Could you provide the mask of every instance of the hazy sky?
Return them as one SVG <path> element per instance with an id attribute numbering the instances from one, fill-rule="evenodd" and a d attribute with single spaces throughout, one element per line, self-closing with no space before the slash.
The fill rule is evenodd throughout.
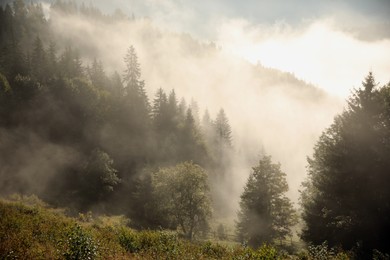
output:
<path id="1" fill-rule="evenodd" d="M 106 1 L 100 0 L 93 3 L 110 12 L 118 8 L 128 14 L 133 14 L 137 17 L 149 17 L 160 26 L 169 30 L 189 33 L 199 40 L 216 42 L 225 51 L 242 57 L 253 63 L 259 62 L 266 66 L 294 73 L 298 77 L 325 89 L 331 93 L 343 98 L 349 95 L 350 91 L 353 87 L 359 87 L 362 79 L 369 70 L 373 71 L 378 81 L 383 84 L 390 82 L 390 17 L 390 0 L 350 0 L 346 1 L 336 0 L 323 1 L 311 0 L 297 0 L 293 1 L 275 0 L 271 1 L 257 0 L 236 1 L 232 0 L 195 1 L 187 0 L 118 0 Z"/>

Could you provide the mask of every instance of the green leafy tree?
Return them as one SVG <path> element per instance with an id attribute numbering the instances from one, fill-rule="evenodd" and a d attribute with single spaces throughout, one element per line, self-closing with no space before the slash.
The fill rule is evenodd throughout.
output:
<path id="1" fill-rule="evenodd" d="M 80 174 L 80 189 L 77 193 L 78 197 L 83 200 L 82 205 L 85 207 L 97 202 L 104 200 L 106 196 L 113 192 L 115 187 L 120 183 L 120 179 L 117 174 L 117 170 L 113 168 L 113 161 L 108 154 L 103 151 L 99 149 L 94 149 L 91 153 Z"/>
<path id="2" fill-rule="evenodd" d="M 247 241 L 250 246 L 257 247 L 265 243 L 272 243 L 276 239 L 280 240 L 286 238 L 291 232 L 291 228 L 295 223 L 294 210 L 290 200 L 284 195 L 288 190 L 288 186 L 286 180 L 286 174 L 281 171 L 280 164 L 273 164 L 270 156 L 263 156 L 258 165 L 253 168 L 241 197 L 240 206 L 240 210 L 238 214 L 237 231 L 239 238 L 242 242 Z"/>
<path id="3" fill-rule="evenodd" d="M 390 191 L 389 187 L 390 175 L 390 84 L 379 89 L 371 72 L 363 82 L 363 87 L 355 91 L 348 101 L 348 106 L 344 112 L 336 117 L 332 125 L 324 131 L 315 146 L 313 157 L 308 159 L 308 180 L 303 183 L 304 189 L 301 196 L 301 200 L 303 208 L 303 218 L 306 224 L 301 237 L 306 241 L 317 244 L 327 241 L 331 247 L 342 245 L 346 249 L 355 248 L 363 258 L 371 258 L 371 249 L 377 249 L 384 252 L 389 252 L 390 230 Z"/>
<path id="4" fill-rule="evenodd" d="M 189 239 L 193 239 L 200 231 L 206 227 L 211 214 L 211 206 L 207 174 L 200 166 L 189 162 L 185 162 L 172 167 L 166 168 L 162 168 L 153 175 L 152 181 L 154 192 L 154 196 L 162 216 L 168 218 L 173 228 L 180 227 L 185 236 Z"/>

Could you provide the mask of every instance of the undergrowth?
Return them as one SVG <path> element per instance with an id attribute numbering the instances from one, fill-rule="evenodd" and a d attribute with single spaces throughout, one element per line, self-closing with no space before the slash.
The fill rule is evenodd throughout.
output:
<path id="1" fill-rule="evenodd" d="M 288 254 L 270 245 L 264 245 L 256 250 L 242 245 L 225 245 L 211 241 L 190 241 L 179 238 L 177 232 L 167 231 L 153 231 L 149 230 L 137 231 L 128 227 L 128 221 L 122 216 L 109 217 L 105 216 L 95 217 L 91 214 L 81 215 L 77 218 L 66 217 L 61 210 L 51 209 L 36 197 L 21 197 L 16 196 L 10 200 L 0 200 L 0 259 L 235 259 L 239 260 L 266 259 L 350 259 L 345 252 L 336 252 L 328 247 L 326 243 L 319 246 L 311 246 L 306 250 L 296 255 Z"/>

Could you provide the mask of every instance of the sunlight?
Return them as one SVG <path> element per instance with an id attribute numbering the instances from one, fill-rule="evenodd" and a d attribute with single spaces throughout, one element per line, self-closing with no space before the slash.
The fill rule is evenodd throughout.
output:
<path id="1" fill-rule="evenodd" d="M 233 22 L 228 26 L 235 26 L 235 30 L 221 30 L 220 42 L 225 51 L 245 59 L 254 64 L 260 63 L 264 66 L 273 68 L 292 73 L 296 76 L 323 89 L 332 94 L 342 98 L 347 97 L 350 93 L 351 89 L 360 86 L 360 82 L 353 79 L 361 79 L 370 70 L 374 70 L 376 78 L 383 83 L 387 83 L 390 79 L 386 72 L 390 66 L 390 41 L 386 40 L 375 42 L 365 42 L 356 39 L 351 35 L 335 30 L 330 20 L 324 20 L 312 24 L 302 32 L 291 33 L 291 30 L 275 27 L 273 32 L 265 31 L 261 28 L 254 28 L 243 22 Z"/>

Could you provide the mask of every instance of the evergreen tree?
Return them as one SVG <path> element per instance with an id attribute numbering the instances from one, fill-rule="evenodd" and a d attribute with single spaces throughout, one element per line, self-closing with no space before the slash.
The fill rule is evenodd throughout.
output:
<path id="1" fill-rule="evenodd" d="M 229 124 L 229 122 L 225 113 L 223 109 L 220 109 L 219 113 L 217 115 L 215 122 L 215 128 L 219 145 L 224 146 L 231 146 L 232 139 L 231 134 L 231 128 Z"/>
<path id="2" fill-rule="evenodd" d="M 216 139 L 216 134 L 214 122 L 212 121 L 208 110 L 206 109 L 202 118 L 202 121 L 201 126 L 202 132 L 208 144 L 214 144 Z"/>
<path id="3" fill-rule="evenodd" d="M 38 37 L 37 36 L 34 42 L 34 47 L 31 59 L 31 68 L 32 74 L 39 82 L 44 83 L 44 82 L 47 77 L 47 68 L 48 70 L 47 61 L 47 55 L 44 49 L 43 44 L 40 38 Z"/>
<path id="4" fill-rule="evenodd" d="M 182 97 L 178 106 L 178 113 L 179 121 L 180 123 L 184 122 L 186 116 L 186 112 L 188 107 L 187 106 L 186 100 L 183 98 Z"/>
<path id="5" fill-rule="evenodd" d="M 138 58 L 134 47 L 131 45 L 127 51 L 126 55 L 124 59 L 126 66 L 126 68 L 123 77 L 124 82 L 129 86 L 135 88 L 137 88 L 139 84 L 141 74 L 140 65 L 138 62 Z"/>
<path id="6" fill-rule="evenodd" d="M 303 218 L 306 224 L 301 237 L 306 241 L 317 244 L 327 240 L 330 246 L 342 246 L 346 249 L 355 248 L 359 258 L 370 258 L 372 249 L 377 249 L 383 252 L 389 253 L 390 229 L 390 192 L 388 186 L 390 182 L 390 122 L 390 85 L 378 89 L 371 71 L 362 83 L 363 87 L 355 91 L 353 95 L 348 101 L 348 107 L 342 114 L 336 117 L 332 125 L 323 132 L 314 149 L 313 157 L 308 160 L 308 179 L 303 185 L 305 189 L 302 193 L 301 200 L 303 208 Z"/>
<path id="7" fill-rule="evenodd" d="M 281 171 L 280 164 L 273 164 L 270 156 L 263 156 L 258 165 L 253 168 L 241 197 L 240 206 L 240 210 L 238 214 L 237 231 L 239 238 L 242 242 L 247 241 L 250 246 L 257 247 L 265 243 L 273 243 L 275 239 L 285 239 L 291 232 L 291 226 L 295 224 L 294 211 L 291 202 L 285 195 L 288 190 L 286 178 L 286 174 Z"/>
<path id="8" fill-rule="evenodd" d="M 59 69 L 60 74 L 63 78 L 67 78 L 82 77 L 84 73 L 84 69 L 79 55 L 78 51 L 74 50 L 71 46 L 67 46 L 61 56 L 59 62 L 59 66 L 58 71 Z"/>
<path id="9" fill-rule="evenodd" d="M 169 127 L 173 130 L 177 127 L 178 115 L 178 103 L 175 91 L 173 88 L 169 94 L 168 98 L 167 111 L 171 126 Z"/>
<path id="10" fill-rule="evenodd" d="M 115 71 L 110 77 L 108 85 L 110 90 L 112 94 L 112 96 L 115 101 L 119 101 L 124 95 L 124 89 L 121 77 L 117 71 Z"/>
<path id="11" fill-rule="evenodd" d="M 144 81 L 140 81 L 141 73 L 140 66 L 137 55 L 133 46 L 130 46 L 128 50 L 124 59 L 126 67 L 124 72 L 123 79 L 125 88 L 125 92 L 128 99 L 128 104 L 130 108 L 132 115 L 139 120 L 142 127 L 148 127 L 149 123 L 150 111 L 150 104 L 148 98 L 146 94 Z"/>
<path id="12" fill-rule="evenodd" d="M 199 115 L 199 107 L 197 102 L 193 99 L 191 99 L 191 102 L 189 108 L 191 109 L 193 117 L 197 126 L 199 126 L 200 122 Z"/>
<path id="13" fill-rule="evenodd" d="M 167 116 L 168 102 L 166 94 L 162 88 L 159 88 L 157 92 L 153 101 L 152 114 L 152 116 L 154 123 L 155 128 L 160 131 L 163 131 L 163 128 L 166 117 Z"/>
<path id="14" fill-rule="evenodd" d="M 52 77 L 53 78 L 57 73 L 57 68 L 58 62 L 57 55 L 57 51 L 55 42 L 51 41 L 49 45 L 49 47 L 47 51 L 47 71 L 48 77 Z"/>

